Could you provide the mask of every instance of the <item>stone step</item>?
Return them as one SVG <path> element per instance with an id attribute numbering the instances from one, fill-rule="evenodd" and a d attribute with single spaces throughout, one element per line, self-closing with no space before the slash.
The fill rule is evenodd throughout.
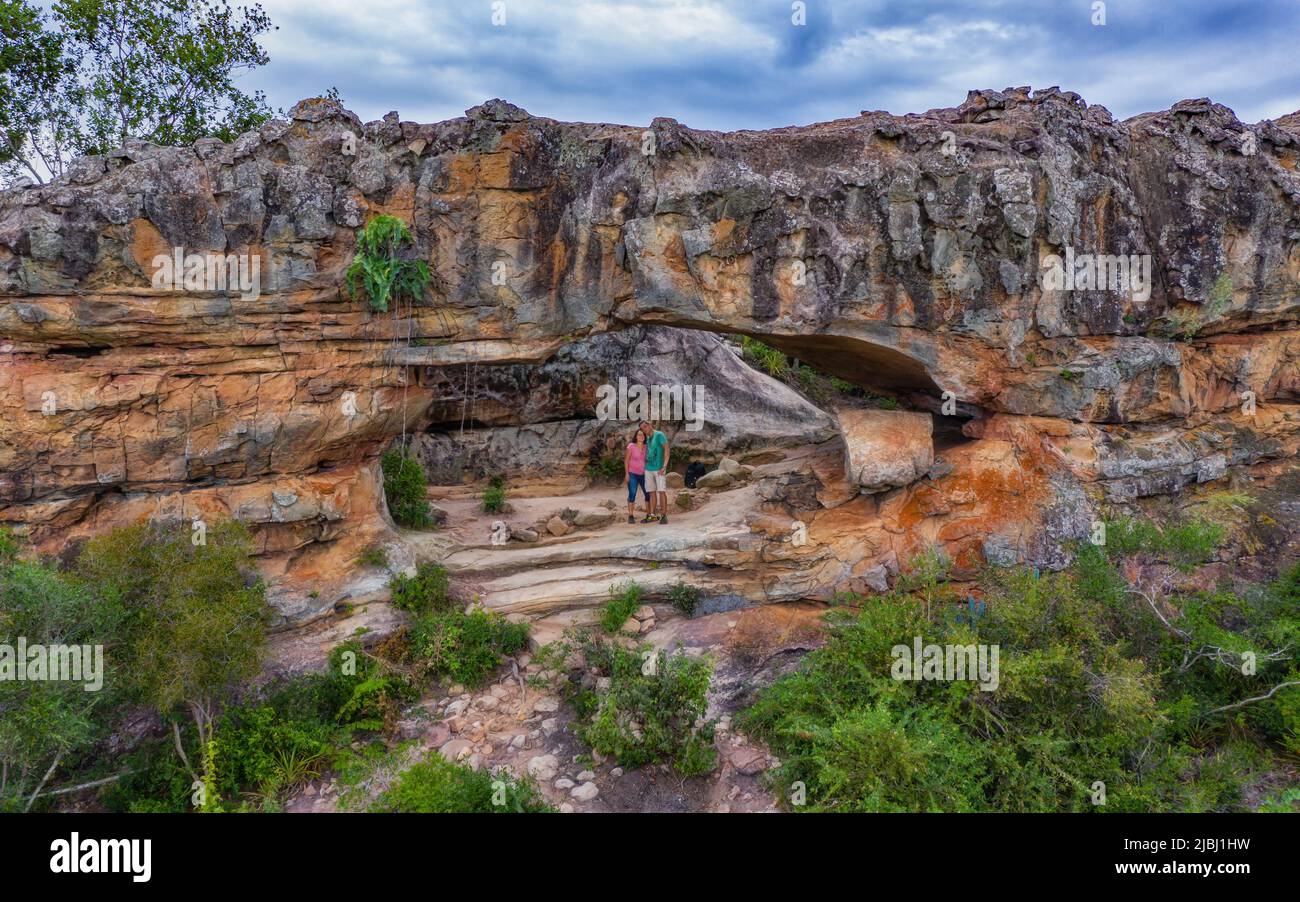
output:
<path id="1" fill-rule="evenodd" d="M 463 578 L 480 578 L 580 563 L 647 562 L 681 563 L 689 561 L 707 565 L 725 563 L 731 565 L 754 558 L 762 542 L 745 526 L 699 528 L 693 527 L 674 527 L 671 523 L 665 527 L 654 524 L 621 525 L 568 541 L 532 544 L 512 543 L 502 546 L 458 546 L 435 558 L 454 575 Z M 644 563 L 635 568 L 644 569 Z"/>
<path id="2" fill-rule="evenodd" d="M 523 571 L 500 576 L 480 584 L 480 601 L 485 607 L 508 615 L 513 614 L 533 617 L 558 611 L 600 608 L 611 596 L 611 589 L 635 580 L 650 596 L 663 596 L 680 581 L 700 588 L 701 592 L 726 592 L 735 588 L 729 580 L 671 565 L 651 569 L 631 563 L 608 562 Z"/>

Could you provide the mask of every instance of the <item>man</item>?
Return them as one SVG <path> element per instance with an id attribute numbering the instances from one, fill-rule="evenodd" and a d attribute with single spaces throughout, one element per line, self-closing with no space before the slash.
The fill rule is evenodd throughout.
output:
<path id="1" fill-rule="evenodd" d="M 650 422 L 643 420 L 640 425 L 641 429 L 649 438 L 645 463 L 645 489 L 649 494 L 649 514 L 643 522 L 651 522 L 657 519 L 660 524 L 667 524 L 667 487 L 666 476 L 669 464 L 669 445 L 666 436 L 663 432 L 653 428 Z"/>

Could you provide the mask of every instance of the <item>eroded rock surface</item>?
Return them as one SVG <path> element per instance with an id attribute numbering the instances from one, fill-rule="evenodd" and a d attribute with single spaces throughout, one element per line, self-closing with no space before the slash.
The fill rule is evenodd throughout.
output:
<path id="1" fill-rule="evenodd" d="M 922 542 L 938 542 L 966 567 L 988 560 L 1058 566 L 1102 505 L 1219 485 L 1285 485 L 1300 433 L 1300 136 L 1293 117 L 1248 126 L 1206 99 L 1122 121 L 1068 91 L 974 91 L 961 106 L 901 117 L 880 113 L 772 132 L 709 133 L 659 118 L 648 127 L 553 122 L 494 99 L 446 123 L 362 122 L 333 102 L 314 100 L 228 144 L 210 138 L 185 149 L 130 145 L 80 162 L 60 182 L 0 194 L 0 517 L 50 552 L 85 534 L 139 517 L 238 516 L 254 524 L 285 620 L 301 623 L 370 596 L 343 576 L 364 544 L 398 542 L 384 513 L 375 459 L 398 435 L 418 435 L 429 468 L 446 477 L 519 459 L 527 470 L 570 466 L 605 438 L 589 425 L 590 380 L 623 367 L 724 387 L 731 364 L 720 342 L 649 328 L 631 349 L 602 334 L 647 325 L 752 334 L 825 371 L 937 414 L 945 391 L 966 423 L 924 476 L 865 497 L 844 473 L 844 447 L 821 434 L 829 420 L 748 375 L 709 422 L 709 452 L 817 447 L 743 484 L 767 516 L 807 526 L 809 544 L 769 543 L 733 571 L 761 585 L 765 568 L 798 558 L 792 591 L 879 586 L 898 566 L 892 557 Z M 360 226 L 378 212 L 405 218 L 435 278 L 426 299 L 379 316 L 339 290 Z M 256 291 L 154 286 L 159 260 L 177 250 L 258 259 Z M 1148 261 L 1146 284 L 1044 281 L 1044 262 L 1102 254 Z M 345 132 L 358 136 L 355 156 L 343 155 Z"/>
<path id="2" fill-rule="evenodd" d="M 847 478 L 867 494 L 911 484 L 928 472 L 934 461 L 931 414 L 921 412 L 857 408 L 844 408 L 838 411 L 838 419 L 845 445 Z"/>

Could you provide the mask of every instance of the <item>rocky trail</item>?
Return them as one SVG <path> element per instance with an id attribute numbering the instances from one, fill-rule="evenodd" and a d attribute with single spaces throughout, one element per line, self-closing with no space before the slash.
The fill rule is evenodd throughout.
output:
<path id="1" fill-rule="evenodd" d="M 501 668 L 495 681 L 472 693 L 457 685 L 438 689 L 411 707 L 399 725 L 393 754 L 355 787 L 341 789 L 337 774 L 305 785 L 285 806 L 289 812 L 327 812 L 362 809 L 387 788 L 398 774 L 432 753 L 480 769 L 531 775 L 546 798 L 562 812 L 731 812 L 776 810 L 777 804 L 761 777 L 776 762 L 764 748 L 733 731 L 730 717 L 743 706 L 751 693 L 819 642 L 822 605 L 790 604 L 683 618 L 664 606 L 652 605 L 654 626 L 643 639 L 693 655 L 708 655 L 717 662 L 708 699 L 707 717 L 716 721 L 717 768 L 705 777 L 681 778 L 666 764 L 627 769 L 589 749 L 574 733 L 573 713 L 557 691 L 565 675 L 545 670 L 527 652 L 517 658 L 522 687 L 509 666 Z"/>
<path id="2" fill-rule="evenodd" d="M 483 513 L 477 492 L 461 487 L 437 487 L 429 493 L 446 518 L 439 530 L 401 533 L 413 561 L 435 561 L 446 567 L 461 598 L 530 624 L 530 651 L 517 657 L 518 680 L 506 664 L 489 685 L 471 692 L 460 686 L 442 686 L 409 708 L 398 728 L 396 753 L 346 797 L 345 808 L 361 806 L 376 798 L 399 772 L 432 752 L 471 766 L 531 775 L 553 805 L 564 811 L 766 811 L 777 806 L 760 777 L 774 762 L 765 750 L 731 730 L 730 719 L 755 690 L 819 642 L 822 604 L 792 601 L 778 583 L 765 587 L 752 573 L 771 538 L 753 531 L 748 523 L 763 515 L 754 477 L 789 471 L 790 462 L 753 469 L 727 487 L 671 490 L 669 523 L 641 523 L 645 504 L 639 498 L 635 524 L 626 523 L 625 491 L 614 485 L 553 494 L 540 490 L 510 500 L 508 513 Z M 574 628 L 594 628 L 612 589 L 630 580 L 643 587 L 649 600 L 629 621 L 636 643 L 692 655 L 708 655 L 715 665 L 707 717 L 717 722 L 718 767 L 708 776 L 682 779 L 665 764 L 627 770 L 589 750 L 573 732 L 573 713 L 558 690 L 566 675 L 546 670 L 532 654 Z M 286 807 L 292 811 L 332 811 L 341 808 L 337 777 L 307 785 Z M 662 598 L 679 581 L 700 589 L 702 601 L 697 615 L 687 618 Z M 365 628 L 380 634 L 401 623 L 402 616 L 379 600 L 366 605 Z M 357 624 L 355 616 L 318 629 L 310 644 L 342 641 Z M 501 522 L 530 540 L 491 544 L 493 525 Z M 522 525 L 554 519 L 574 523 L 551 532 Z M 679 492 L 692 498 L 691 510 L 674 503 Z M 814 449 L 798 449 L 790 457 L 797 462 Z"/>

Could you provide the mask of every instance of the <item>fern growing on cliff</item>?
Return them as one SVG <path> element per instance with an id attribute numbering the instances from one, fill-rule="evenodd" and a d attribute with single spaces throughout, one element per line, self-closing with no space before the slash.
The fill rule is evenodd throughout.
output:
<path id="1" fill-rule="evenodd" d="M 405 296 L 413 301 L 422 296 L 430 280 L 430 272 L 426 261 L 402 259 L 400 255 L 404 247 L 413 243 L 411 232 L 404 222 L 390 215 L 380 215 L 370 220 L 358 234 L 356 254 L 346 273 L 348 292 L 354 296 L 363 291 L 368 298 L 371 309 L 377 312 L 387 312 L 391 301 Z"/>

